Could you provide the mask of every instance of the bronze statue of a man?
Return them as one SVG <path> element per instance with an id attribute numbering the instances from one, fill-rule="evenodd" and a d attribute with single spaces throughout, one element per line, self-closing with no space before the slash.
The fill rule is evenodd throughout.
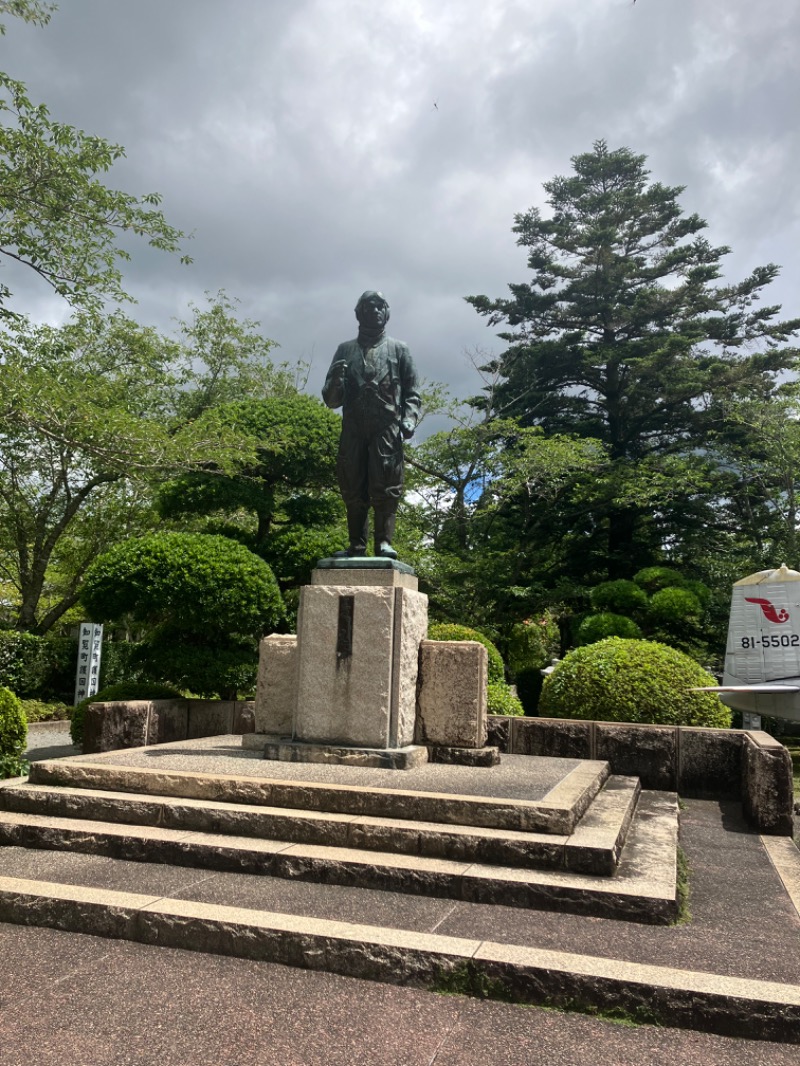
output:
<path id="1" fill-rule="evenodd" d="M 343 407 L 342 430 L 337 461 L 338 482 L 347 510 L 349 546 L 342 556 L 357 557 L 366 555 L 369 508 L 374 508 L 374 555 L 394 559 L 398 558 L 392 543 L 397 508 L 402 495 L 404 469 L 402 443 L 412 437 L 421 412 L 415 369 L 406 344 L 386 335 L 385 328 L 389 318 L 389 304 L 380 292 L 365 291 L 354 308 L 359 327 L 358 338 L 339 344 L 322 390 L 323 400 L 329 408 Z"/>

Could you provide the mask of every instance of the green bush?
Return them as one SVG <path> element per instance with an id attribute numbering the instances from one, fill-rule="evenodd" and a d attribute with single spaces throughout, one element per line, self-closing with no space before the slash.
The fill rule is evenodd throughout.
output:
<path id="1" fill-rule="evenodd" d="M 616 580 L 602 583 L 590 590 L 590 603 L 596 613 L 610 613 L 618 615 L 629 615 L 646 610 L 648 601 L 647 595 L 640 586 L 633 581 L 623 580 Z"/>
<path id="2" fill-rule="evenodd" d="M 501 682 L 505 680 L 503 660 L 497 648 L 491 640 L 479 631 L 466 626 L 452 623 L 433 623 L 429 625 L 428 639 L 442 641 L 476 641 L 482 644 L 487 649 L 488 657 L 488 682 Z"/>
<path id="3" fill-rule="evenodd" d="M 112 621 L 124 617 L 142 625 L 147 636 L 132 654 L 131 665 L 137 665 L 140 676 L 181 685 L 208 696 L 235 697 L 238 686 L 252 687 L 258 663 L 257 640 L 265 633 L 273 631 L 284 616 L 283 602 L 273 572 L 265 562 L 242 545 L 223 537 L 202 534 L 162 533 L 134 539 L 118 545 L 95 561 L 87 573 L 82 593 L 83 603 L 93 617 Z"/>
<path id="4" fill-rule="evenodd" d="M 613 636 L 629 639 L 637 639 L 641 637 L 641 631 L 636 622 L 625 616 L 609 612 L 587 615 L 581 623 L 577 632 L 577 645 L 589 645 Z"/>
<path id="5" fill-rule="evenodd" d="M 688 580 L 685 584 L 686 589 L 695 595 L 704 609 L 709 606 L 712 596 L 711 589 L 701 581 L 697 580 Z"/>
<path id="6" fill-rule="evenodd" d="M 702 606 L 700 601 L 694 593 L 685 588 L 668 587 L 654 593 L 650 600 L 649 609 L 649 617 L 652 622 L 670 629 L 683 626 L 687 622 L 698 622 L 702 613 Z"/>
<path id="7" fill-rule="evenodd" d="M 134 662 L 139 663 L 148 675 L 159 678 L 161 682 L 209 698 L 230 698 L 232 693 L 247 693 L 255 690 L 258 668 L 258 643 L 244 638 L 238 641 L 231 638 L 211 650 L 205 643 L 196 643 L 183 634 L 172 635 L 162 629 L 149 641 L 141 644 Z"/>
<path id="8" fill-rule="evenodd" d="M 646 592 L 651 594 L 664 588 L 671 587 L 680 588 L 686 585 L 686 580 L 679 572 L 665 566 L 653 566 L 642 569 L 634 575 L 633 581 Z"/>
<path id="9" fill-rule="evenodd" d="M 20 703 L 27 722 L 32 723 L 53 720 L 66 720 L 70 718 L 71 707 L 63 702 L 48 702 L 32 699 L 22 699 Z"/>
<path id="10" fill-rule="evenodd" d="M 487 692 L 487 713 L 493 715 L 524 716 L 524 709 L 522 703 L 514 694 L 509 685 L 502 681 L 489 681 Z"/>
<path id="11" fill-rule="evenodd" d="M 27 743 L 27 723 L 19 699 L 8 688 L 0 687 L 0 774 L 3 778 L 20 776 L 27 772 L 27 765 L 22 758 Z"/>
<path id="12" fill-rule="evenodd" d="M 509 668 L 514 675 L 543 668 L 558 654 L 560 645 L 560 633 L 557 621 L 546 611 L 541 617 L 527 620 L 513 625 L 508 643 L 508 653 L 507 657 Z"/>
<path id="13" fill-rule="evenodd" d="M 160 684 L 137 682 L 131 682 L 109 686 L 79 702 L 75 707 L 71 718 L 70 733 L 73 744 L 79 746 L 83 744 L 84 725 L 86 710 L 90 704 L 95 703 L 131 700 L 150 700 L 180 697 L 181 692 L 171 686 Z"/>
<path id="14" fill-rule="evenodd" d="M 5 686 L 22 698 L 50 699 L 68 698 L 74 684 L 76 656 L 75 642 L 68 637 L 40 636 L 18 631 L 0 630 L 0 686 Z"/>
<path id="15" fill-rule="evenodd" d="M 612 637 L 597 643 L 572 650 L 545 681 L 540 700 L 540 713 L 554 717 L 725 728 L 730 726 L 730 712 L 714 693 L 692 692 L 692 688 L 716 684 L 715 679 L 689 657 L 673 648 L 655 642 Z"/>

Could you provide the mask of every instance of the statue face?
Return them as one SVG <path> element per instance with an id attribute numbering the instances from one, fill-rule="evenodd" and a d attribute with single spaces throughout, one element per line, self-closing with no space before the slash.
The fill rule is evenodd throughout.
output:
<path id="1" fill-rule="evenodd" d="M 359 304 L 357 311 L 357 318 L 359 323 L 371 329 L 383 328 L 388 320 L 388 307 L 383 299 L 377 293 Z"/>

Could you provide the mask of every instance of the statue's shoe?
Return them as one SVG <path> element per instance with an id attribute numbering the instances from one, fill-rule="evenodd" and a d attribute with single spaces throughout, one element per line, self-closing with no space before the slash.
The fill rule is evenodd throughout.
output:
<path id="1" fill-rule="evenodd" d="M 338 559 L 349 558 L 363 557 L 367 554 L 365 550 L 357 548 L 351 546 L 350 548 L 334 552 L 332 558 Z"/>
<path id="2" fill-rule="evenodd" d="M 377 554 L 380 557 L 391 559 L 397 559 L 398 555 L 390 543 L 386 542 L 382 542 Z"/>

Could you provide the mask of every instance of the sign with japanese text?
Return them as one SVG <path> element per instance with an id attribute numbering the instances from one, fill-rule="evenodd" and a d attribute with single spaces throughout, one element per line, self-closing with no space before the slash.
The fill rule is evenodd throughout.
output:
<path id="1" fill-rule="evenodd" d="M 103 626 L 99 624 L 87 623 L 82 623 L 80 627 L 74 704 L 94 694 L 98 691 L 102 646 Z"/>

